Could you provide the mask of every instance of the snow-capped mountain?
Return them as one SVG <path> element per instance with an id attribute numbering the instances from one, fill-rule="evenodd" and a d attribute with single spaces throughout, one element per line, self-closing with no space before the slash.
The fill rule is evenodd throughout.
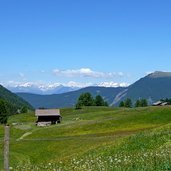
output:
<path id="1" fill-rule="evenodd" d="M 60 94 L 62 93 L 74 91 L 80 89 L 79 87 L 69 87 L 61 85 L 51 86 L 53 85 L 49 86 L 51 85 L 48 86 L 42 85 L 26 84 L 22 85 L 24 84 L 20 85 L 10 86 L 9 85 L 5 87 L 7 88 L 11 91 L 15 93 L 23 92 L 24 93 L 28 93 L 39 94 L 43 95 L 48 94 Z"/>
<path id="2" fill-rule="evenodd" d="M 65 84 L 56 83 L 48 84 L 33 83 L 29 82 L 25 83 L 12 83 L 5 85 L 4 86 L 11 91 L 15 93 L 28 93 L 44 95 L 53 94 L 59 94 L 73 91 L 78 90 L 82 88 L 89 87 L 89 86 L 104 87 L 127 87 L 128 85 L 127 83 L 123 83 L 107 82 L 102 82 L 97 84 L 89 83 L 80 83 L 72 82 L 72 81 Z"/>

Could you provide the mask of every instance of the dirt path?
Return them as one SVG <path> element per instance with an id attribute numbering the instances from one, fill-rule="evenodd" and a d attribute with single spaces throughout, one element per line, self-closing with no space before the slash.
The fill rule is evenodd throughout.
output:
<path id="1" fill-rule="evenodd" d="M 32 132 L 26 132 L 26 133 L 21 136 L 21 137 L 16 140 L 19 141 L 26 137 L 27 136 L 32 134 Z"/>

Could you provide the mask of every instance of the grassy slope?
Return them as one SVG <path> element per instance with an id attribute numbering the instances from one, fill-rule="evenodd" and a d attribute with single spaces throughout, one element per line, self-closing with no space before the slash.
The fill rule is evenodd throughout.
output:
<path id="1" fill-rule="evenodd" d="M 33 114 L 24 114 L 11 116 L 9 120 L 9 124 L 16 123 L 20 124 L 11 127 L 10 156 L 10 164 L 13 168 L 24 164 L 33 165 L 39 165 L 39 167 L 48 167 L 42 165 L 49 163 L 57 163 L 65 170 L 71 169 L 73 167 L 77 170 L 98 170 L 98 165 L 99 161 L 107 161 L 101 163 L 105 170 L 114 169 L 107 167 L 112 165 L 110 162 L 117 160 L 112 156 L 118 155 L 118 161 L 122 161 L 123 156 L 118 154 L 124 154 L 124 156 L 132 155 L 129 166 L 130 168 L 135 167 L 134 160 L 135 162 L 134 156 L 139 155 L 150 150 L 155 152 L 165 144 L 169 143 L 170 139 L 170 131 L 167 135 L 163 133 L 169 131 L 170 127 L 169 123 L 171 122 L 171 107 L 154 107 L 131 109 L 120 109 L 95 107 L 91 108 L 87 108 L 80 110 L 66 109 L 62 109 L 63 123 L 45 128 L 37 128 L 34 124 L 36 119 Z M 3 127 L 0 127 L 0 146 L 3 147 L 3 143 L 2 139 L 3 135 Z M 2 167 L 3 151 L 1 149 L 0 154 L 0 170 Z M 121 171 L 124 167 L 128 167 L 128 163 L 121 166 L 118 163 L 118 169 L 121 167 Z M 117 165 L 114 161 L 112 166 Z M 92 162 L 91 166 L 85 163 L 90 163 Z M 42 168 L 39 170 L 48 170 L 44 168 Z M 53 167 L 49 164 L 48 168 Z M 142 133 L 135 134 L 140 131 Z M 69 163 L 73 160 L 72 164 Z M 142 162 L 142 166 L 145 167 Z"/>

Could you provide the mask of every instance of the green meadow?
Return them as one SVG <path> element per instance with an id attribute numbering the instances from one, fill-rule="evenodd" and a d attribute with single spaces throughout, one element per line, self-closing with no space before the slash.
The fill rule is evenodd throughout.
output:
<path id="1" fill-rule="evenodd" d="M 14 115 L 9 118 L 10 130 L 10 170 L 14 170 L 18 171 L 29 170 L 41 171 L 45 170 L 50 171 L 67 171 L 71 170 L 76 171 L 123 171 L 135 171 L 142 171 L 147 170 L 151 171 L 155 170 L 162 171 L 171 170 L 171 107 L 157 107 L 135 108 L 130 109 L 122 108 L 96 107 L 90 107 L 78 110 L 70 109 L 61 109 L 61 114 L 63 119 L 61 124 L 54 125 L 47 127 L 37 127 L 35 124 L 36 118 L 33 113 Z M 3 170 L 3 134 L 4 132 L 2 124 L 0 127 L 0 170 Z"/>

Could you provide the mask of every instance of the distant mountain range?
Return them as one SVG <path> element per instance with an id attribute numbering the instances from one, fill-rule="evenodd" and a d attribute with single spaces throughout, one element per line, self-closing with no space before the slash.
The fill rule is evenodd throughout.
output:
<path id="1" fill-rule="evenodd" d="M 64 84 L 56 83 L 48 84 L 30 83 L 32 82 L 22 83 L 14 83 L 6 85 L 5 86 L 7 89 L 15 93 L 27 93 L 43 95 L 58 94 L 65 93 L 78 90 L 82 88 L 89 87 L 87 86 L 105 87 L 125 87 L 129 85 L 127 83 L 123 83 L 107 82 L 102 82 L 94 85 L 91 83 L 86 84 L 73 82 L 71 80 L 71 82 Z"/>
<path id="2" fill-rule="evenodd" d="M 15 93 L 21 93 L 19 92 L 26 93 L 30 93 L 42 95 L 54 94 L 58 94 L 74 91 L 80 89 L 79 87 L 67 87 L 62 85 L 58 85 L 53 87 L 45 87 L 32 84 L 23 84 L 25 85 L 10 86 L 6 86 L 6 88 Z"/>
<path id="3" fill-rule="evenodd" d="M 17 93 L 17 95 L 21 97 L 30 103 L 33 107 L 37 108 L 42 107 L 51 108 L 60 107 L 73 107 L 81 93 L 86 92 L 90 92 L 94 97 L 98 94 L 100 94 L 111 106 L 118 105 L 120 101 L 125 99 L 127 98 L 131 98 L 133 102 L 138 99 L 143 98 L 148 99 L 148 102 L 151 103 L 162 98 L 171 98 L 171 73 L 169 72 L 162 72 L 158 71 L 153 73 L 152 73 L 137 81 L 133 84 L 127 87 L 120 87 L 116 88 L 110 87 L 111 88 L 103 87 L 89 87 L 74 91 L 60 94 L 46 95 L 39 95 L 27 93 Z"/>

